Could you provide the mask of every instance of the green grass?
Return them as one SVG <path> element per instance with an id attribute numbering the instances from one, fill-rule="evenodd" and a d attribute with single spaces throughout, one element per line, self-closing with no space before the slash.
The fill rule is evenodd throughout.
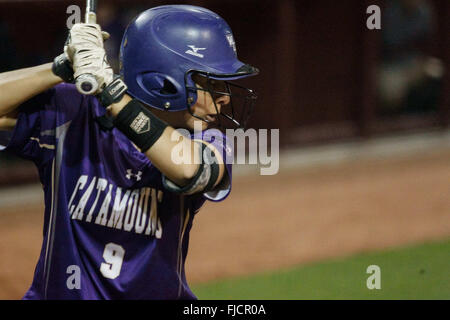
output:
<path id="1" fill-rule="evenodd" d="M 223 299 L 227 300 L 242 299 L 268 300 L 330 299 L 450 299 L 450 240 L 442 242 L 425 244 L 418 246 L 365 254 L 361 254 L 347 258 L 300 266 L 287 270 L 219 281 L 193 286 L 193 292 L 201 299 Z M 381 270 L 381 289 L 369 290 L 366 285 L 367 278 L 371 275 L 366 273 L 368 265 L 378 265 Z"/>

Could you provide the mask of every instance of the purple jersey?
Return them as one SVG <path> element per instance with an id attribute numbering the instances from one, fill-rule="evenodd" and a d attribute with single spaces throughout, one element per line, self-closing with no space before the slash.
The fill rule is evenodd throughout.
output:
<path id="1" fill-rule="evenodd" d="M 41 252 L 35 271 L 33 283 L 23 299 L 196 299 L 186 283 L 184 265 L 188 250 L 189 234 L 194 216 L 206 200 L 222 201 L 231 191 L 231 164 L 227 164 L 227 175 L 219 186 L 212 192 L 185 197 L 165 190 L 162 183 L 162 173 L 156 169 L 145 155 L 135 149 L 131 142 L 118 129 L 102 130 L 98 120 L 105 112 L 95 97 L 80 95 L 73 85 L 61 84 L 27 102 L 21 108 L 17 124 L 6 149 L 34 162 L 37 166 L 45 197 L 45 219 Z M 230 152 L 224 135 L 217 130 L 206 130 L 200 138 L 211 143 L 221 152 Z M 79 281 L 74 280 L 74 275 L 79 276 Z"/>

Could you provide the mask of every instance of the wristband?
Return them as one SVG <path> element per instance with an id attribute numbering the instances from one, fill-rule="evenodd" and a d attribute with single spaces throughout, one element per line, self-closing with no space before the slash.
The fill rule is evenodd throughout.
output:
<path id="1" fill-rule="evenodd" d="M 74 81 L 74 72 L 73 70 L 70 62 L 66 55 L 63 53 L 55 58 L 53 62 L 52 69 L 53 74 L 54 74 L 64 80 L 64 82 L 69 83 L 73 83 Z"/>
<path id="2" fill-rule="evenodd" d="M 137 100 L 133 99 L 122 109 L 114 120 L 114 125 L 144 153 L 159 139 L 168 124 L 157 117 Z"/>
<path id="3" fill-rule="evenodd" d="M 111 105 L 111 104 L 119 102 L 122 98 L 126 92 L 127 88 L 126 84 L 124 82 L 120 77 L 121 76 L 115 76 L 113 81 L 107 86 L 106 86 L 98 96 L 98 98 L 100 102 L 105 108 Z"/>

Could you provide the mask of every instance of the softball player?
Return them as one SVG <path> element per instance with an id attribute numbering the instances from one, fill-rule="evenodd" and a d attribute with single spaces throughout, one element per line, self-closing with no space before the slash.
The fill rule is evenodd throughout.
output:
<path id="1" fill-rule="evenodd" d="M 232 85 L 229 81 L 257 74 L 258 70 L 239 61 L 231 29 L 223 19 L 207 9 L 192 6 L 176 5 L 152 8 L 142 13 L 128 26 L 121 44 L 121 77 L 115 76 L 106 59 L 100 27 L 95 24 L 77 24 L 71 30 L 64 54 L 56 58 L 54 63 L 0 74 L 0 126 L 13 132 L 5 149 L 32 161 L 37 165 L 45 196 L 45 218 L 42 247 L 32 284 L 23 299 L 196 299 L 186 281 L 184 266 L 188 250 L 189 234 L 194 217 L 206 200 L 223 201 L 231 191 L 231 164 L 225 161 L 232 152 L 220 130 L 212 128 L 223 117 L 238 125 L 243 125 L 236 118 L 232 103 Z M 93 96 L 81 95 L 71 82 L 82 74 L 93 74 L 100 88 Z M 250 89 L 236 87 L 244 91 L 248 101 L 254 102 L 255 96 Z M 190 130 L 191 134 L 186 138 L 175 128 Z M 201 122 L 201 131 L 193 132 L 196 120 Z M 173 154 L 180 154 L 181 162 Z M 184 150 L 181 154 L 173 150 Z"/>

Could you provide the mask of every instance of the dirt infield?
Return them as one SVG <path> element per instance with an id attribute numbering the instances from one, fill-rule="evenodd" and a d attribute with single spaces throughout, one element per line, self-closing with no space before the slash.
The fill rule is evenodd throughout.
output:
<path id="1" fill-rule="evenodd" d="M 270 270 L 331 257 L 343 256 L 369 250 L 450 237 L 450 150 L 412 157 L 398 157 L 394 159 L 358 162 L 307 169 L 287 170 L 275 176 L 235 177 L 231 196 L 220 205 L 208 203 L 198 215 L 191 233 L 190 251 L 187 263 L 187 274 L 191 284 L 218 278 Z M 22 296 L 30 284 L 42 241 L 43 205 L 25 206 L 20 208 L 0 209 L 0 299 L 16 299 Z"/>

